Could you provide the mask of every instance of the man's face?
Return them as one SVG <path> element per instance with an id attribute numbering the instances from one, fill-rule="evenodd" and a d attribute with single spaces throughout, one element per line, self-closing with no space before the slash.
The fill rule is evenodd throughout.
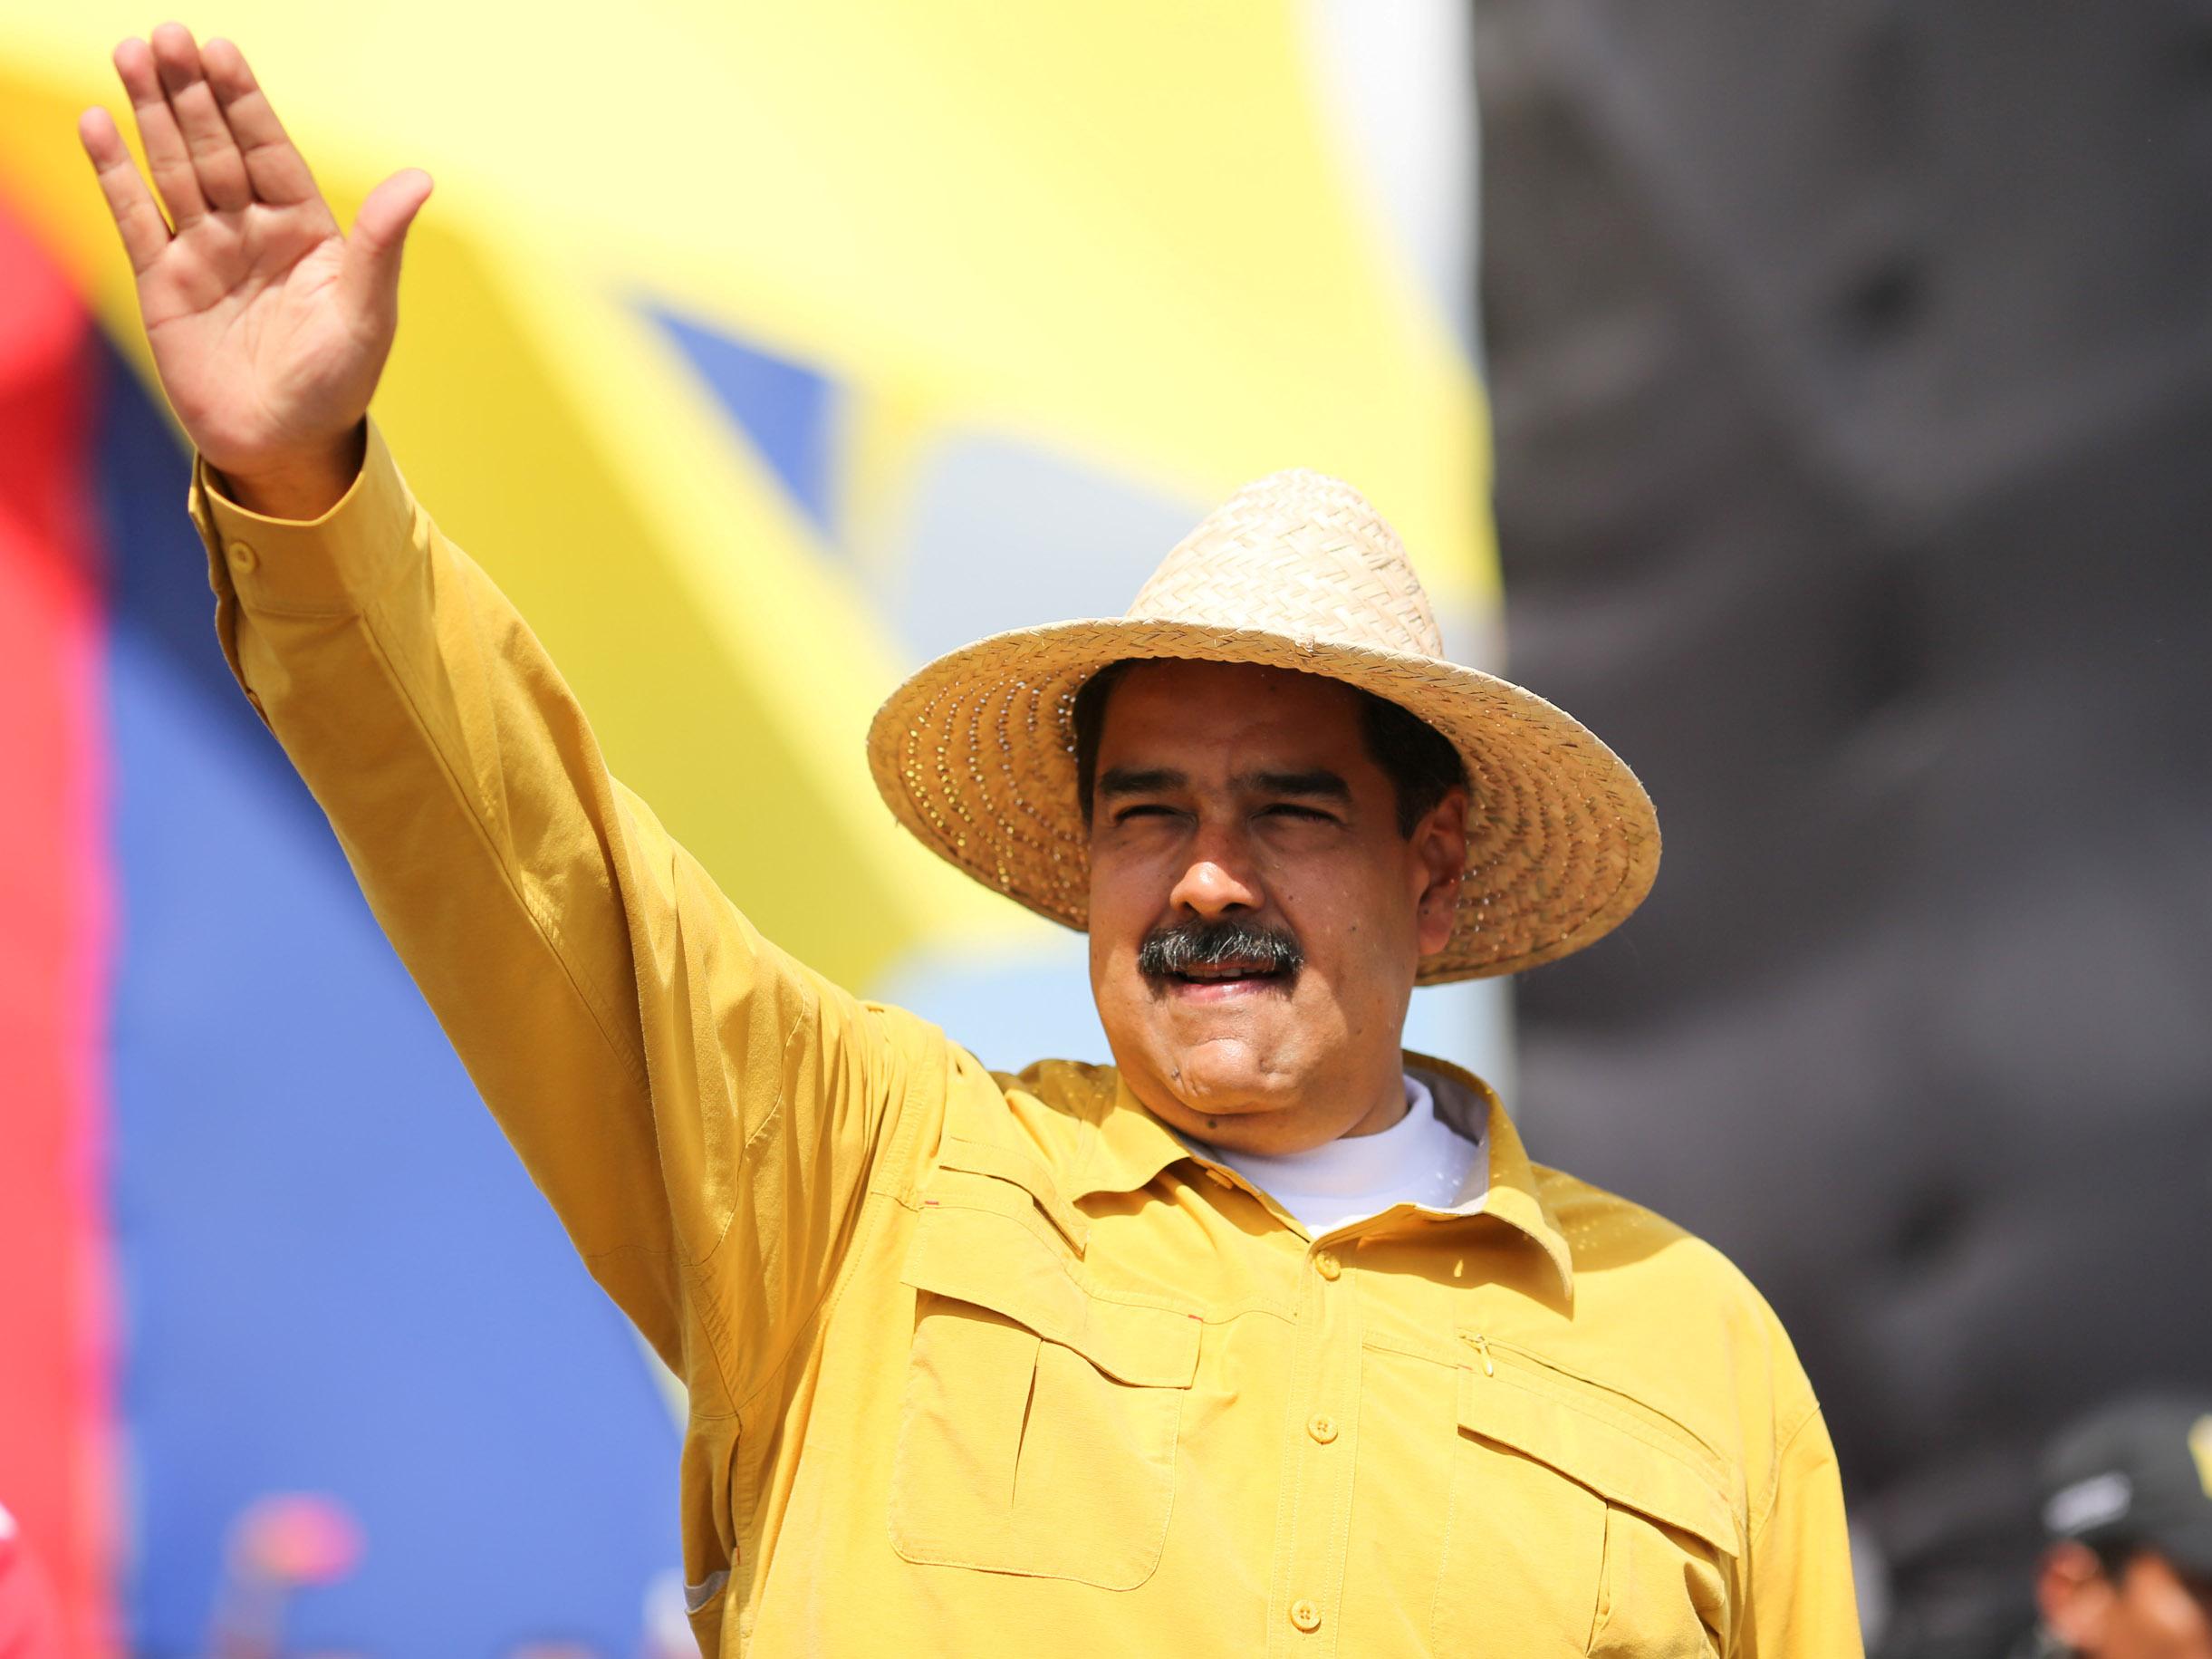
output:
<path id="1" fill-rule="evenodd" d="M 2038 1593 L 2045 1620 L 2068 1645 L 2091 1659 L 2212 1659 L 2212 1582 L 2186 1576 L 2160 1555 L 2147 1551 L 2132 1557 L 2116 1578 L 2106 1575 L 2090 1552 L 2077 1546 L 2058 1546 L 2046 1559 Z"/>
<path id="2" fill-rule="evenodd" d="M 1466 840 L 1467 795 L 1456 789 L 1407 836 L 1399 832 L 1394 786 L 1362 741 L 1358 693 L 1336 680 L 1250 665 L 1167 661 L 1133 664 L 1109 694 L 1099 739 L 1091 835 L 1090 967 L 1094 998 L 1117 1064 L 1139 1100 L 1174 1127 L 1226 1147 L 1268 1153 L 1302 1150 L 1343 1134 L 1385 1128 L 1403 1111 L 1399 1034 L 1419 961 L 1448 942 Z M 1222 961 L 1222 940 L 1229 929 L 1244 934 Z"/>

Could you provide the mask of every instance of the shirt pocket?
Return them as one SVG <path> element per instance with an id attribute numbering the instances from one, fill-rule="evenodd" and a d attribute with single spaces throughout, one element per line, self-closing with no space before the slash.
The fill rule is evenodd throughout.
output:
<path id="1" fill-rule="evenodd" d="M 1489 1651 L 1604 1655 L 1611 1659 L 1692 1659 L 1726 1651 L 1738 1532 L 1731 1505 L 1701 1454 L 1592 1385 L 1505 1355 L 1486 1355 L 1458 1372 L 1458 1436 L 1434 1626 L 1434 1648 L 1440 1654 Z"/>
<path id="2" fill-rule="evenodd" d="M 894 1549 L 907 1561 L 1068 1579 L 1114 1590 L 1139 1586 L 1158 1567 L 1173 1503 L 1181 1412 L 1196 1374 L 1201 1326 L 1195 1314 L 1105 1295 L 1078 1280 L 1063 1245 L 1033 1213 L 985 1198 L 984 1206 L 925 1201 L 901 1277 L 915 1294 L 915 1324 L 890 1484 L 890 1532 Z"/>

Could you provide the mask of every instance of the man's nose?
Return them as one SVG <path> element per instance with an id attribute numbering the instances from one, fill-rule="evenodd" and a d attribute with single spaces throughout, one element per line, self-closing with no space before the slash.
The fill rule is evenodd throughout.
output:
<path id="1" fill-rule="evenodd" d="M 1172 905 L 1209 918 L 1239 909 L 1258 909 L 1262 902 L 1256 875 L 1236 838 L 1225 833 L 1203 834 L 1192 843 L 1187 865 L 1169 896 Z"/>

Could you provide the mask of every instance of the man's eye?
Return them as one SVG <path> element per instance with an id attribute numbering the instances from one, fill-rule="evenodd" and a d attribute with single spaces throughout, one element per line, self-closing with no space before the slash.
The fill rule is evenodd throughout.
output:
<path id="1" fill-rule="evenodd" d="M 1332 814 L 1308 806 L 1289 803 L 1276 803 L 1263 809 L 1263 815 L 1281 816 L 1316 822 L 1332 823 L 1336 822 Z"/>
<path id="2" fill-rule="evenodd" d="M 1115 813 L 1113 820 L 1116 825 L 1122 825 L 1141 817 L 1165 817 L 1173 815 L 1173 808 L 1159 804 L 1141 804 L 1122 808 Z"/>

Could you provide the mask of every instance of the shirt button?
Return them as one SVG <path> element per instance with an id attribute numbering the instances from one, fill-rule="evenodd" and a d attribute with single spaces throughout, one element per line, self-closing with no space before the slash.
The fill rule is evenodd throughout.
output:
<path id="1" fill-rule="evenodd" d="M 1340 1262 L 1332 1254 L 1323 1253 L 1317 1257 L 1314 1263 L 1315 1268 L 1324 1279 L 1333 1281 L 1339 1278 L 1342 1270 Z"/>
<path id="2" fill-rule="evenodd" d="M 1290 1620 L 1299 1631 L 1310 1633 L 1318 1628 L 1321 1623 L 1321 1612 L 1311 1600 L 1300 1599 L 1292 1604 L 1289 1612 Z"/>
<path id="3" fill-rule="evenodd" d="M 241 541 L 233 541 L 227 550 L 228 557 L 234 567 L 241 573 L 251 574 L 257 565 L 257 555 L 248 544 Z"/>
<path id="4" fill-rule="evenodd" d="M 1309 1420 L 1308 1427 L 1310 1435 L 1315 1442 L 1324 1444 L 1329 1443 L 1336 1438 L 1337 1429 L 1332 1418 L 1326 1414 L 1316 1414 Z"/>

